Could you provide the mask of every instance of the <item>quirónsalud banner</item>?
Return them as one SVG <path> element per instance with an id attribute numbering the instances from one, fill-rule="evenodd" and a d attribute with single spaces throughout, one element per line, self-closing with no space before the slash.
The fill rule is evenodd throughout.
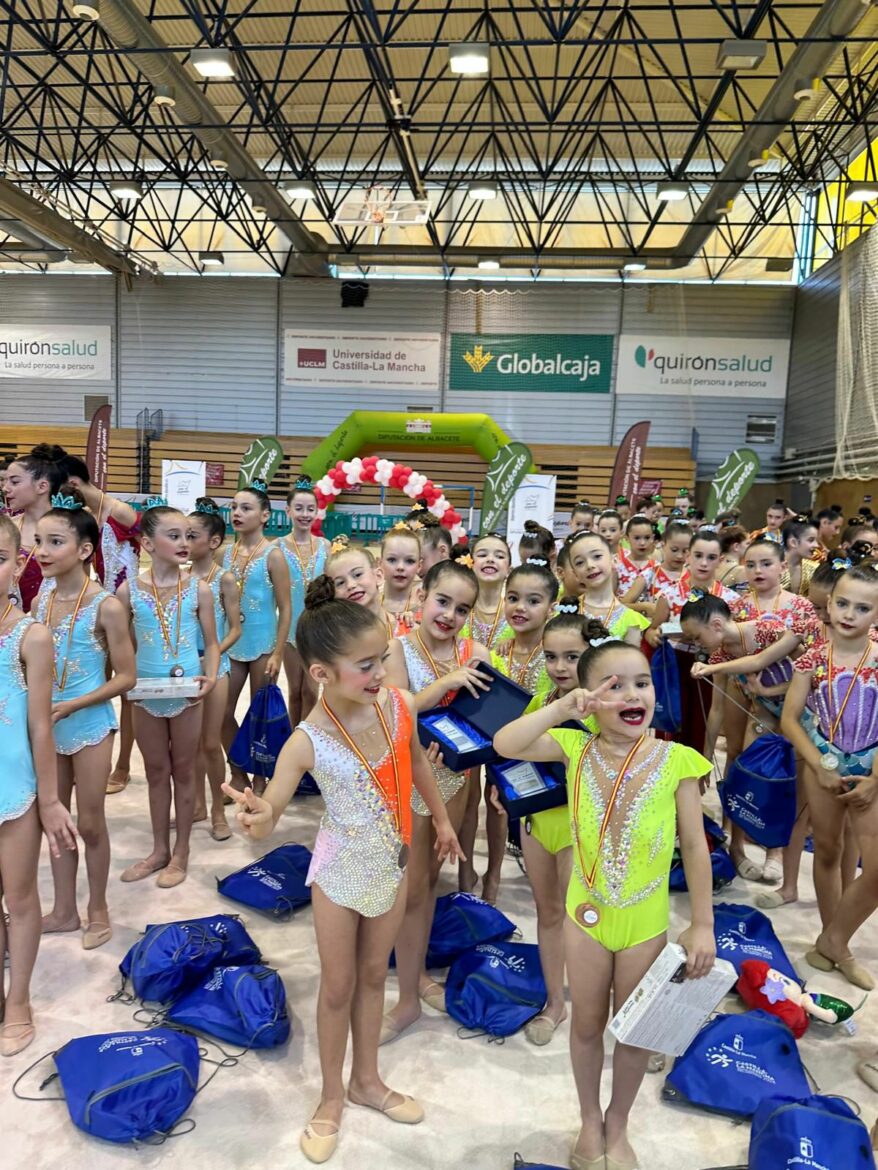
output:
<path id="1" fill-rule="evenodd" d="M 628 429 L 619 446 L 612 475 L 608 503 L 613 507 L 617 498 L 623 496 L 633 504 L 634 498 L 638 492 L 644 461 L 644 454 L 650 430 L 650 421 L 640 421 Z"/>
<path id="2" fill-rule="evenodd" d="M 0 324 L 0 378 L 112 381 L 111 342 L 111 331 L 110 327 L 59 325 L 42 327 L 14 324 Z"/>
<path id="3" fill-rule="evenodd" d="M 760 460 L 756 453 L 747 448 L 740 448 L 730 453 L 717 470 L 711 486 L 705 510 L 706 520 L 713 521 L 720 514 L 735 507 L 741 502 L 752 485 L 760 468 Z"/>
<path id="4" fill-rule="evenodd" d="M 496 531 L 500 519 L 508 507 L 515 492 L 524 479 L 532 464 L 532 454 L 527 446 L 519 442 L 511 442 L 500 449 L 494 457 L 487 470 L 484 484 L 480 531 L 482 535 Z"/>

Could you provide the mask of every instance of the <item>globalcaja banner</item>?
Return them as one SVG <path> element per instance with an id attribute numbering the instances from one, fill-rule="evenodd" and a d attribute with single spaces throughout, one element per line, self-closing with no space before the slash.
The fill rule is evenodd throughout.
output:
<path id="1" fill-rule="evenodd" d="M 107 327 L 60 325 L 41 327 L 4 323 L 0 328 L 0 378 L 112 381 L 111 329 Z"/>
<path id="2" fill-rule="evenodd" d="M 449 367 L 449 386 L 451 390 L 563 393 L 587 393 L 606 394 L 610 392 L 614 337 L 606 334 L 487 334 L 452 333 Z"/>
<path id="3" fill-rule="evenodd" d="M 620 339 L 616 384 L 617 394 L 668 395 L 693 393 L 731 397 L 785 398 L 786 393 L 790 341 L 777 339 L 686 337 L 647 335 L 622 335 Z"/>
<path id="4" fill-rule="evenodd" d="M 367 332 L 331 333 L 284 330 L 284 381 L 286 385 L 348 387 L 436 391 L 440 389 L 441 336 L 437 333 L 416 333 L 396 334 Z"/>

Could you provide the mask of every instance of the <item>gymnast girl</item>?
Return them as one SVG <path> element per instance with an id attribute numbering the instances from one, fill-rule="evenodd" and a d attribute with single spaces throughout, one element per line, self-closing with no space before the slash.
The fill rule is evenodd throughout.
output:
<path id="1" fill-rule="evenodd" d="M 265 798 L 258 797 L 249 786 L 242 795 L 227 784 L 226 792 L 239 806 L 238 818 L 249 837 L 266 838 L 281 816 L 306 771 L 317 779 L 325 804 L 307 880 L 313 889 L 313 912 L 321 970 L 317 1023 L 322 1079 L 321 1101 L 299 1140 L 302 1152 L 311 1163 L 326 1163 L 337 1147 L 345 1100 L 343 1070 L 349 1033 L 352 1038 L 353 1056 L 346 1101 L 376 1111 L 395 1123 L 414 1125 L 424 1120 L 424 1110 L 413 1098 L 390 1089 L 379 1074 L 377 1056 L 389 955 L 400 932 L 410 881 L 420 881 L 431 865 L 427 833 L 412 833 L 412 796 L 425 803 L 424 828 L 432 821 L 436 863 L 459 857 L 459 846 L 416 732 L 417 708 L 410 694 L 387 684 L 388 634 L 382 618 L 369 608 L 336 598 L 331 580 L 323 575 L 310 585 L 295 641 L 320 699 L 283 748 Z"/>
<path id="2" fill-rule="evenodd" d="M 698 978 L 708 973 L 715 959 L 710 861 L 703 830 L 699 778 L 710 772 L 710 762 L 691 748 L 647 736 L 656 703 L 648 662 L 638 647 L 612 640 L 585 651 L 577 667 L 580 688 L 506 726 L 494 737 L 495 750 L 505 758 L 561 763 L 566 767 L 574 866 L 566 895 L 565 952 L 572 1004 L 571 1057 L 579 1097 L 581 1128 L 569 1161 L 574 1170 L 634 1170 L 639 1165 L 628 1135 L 629 1116 L 649 1061 L 649 1052 L 617 1042 L 614 1050 L 612 1096 L 604 1112 L 599 1089 L 604 1061 L 604 1036 L 611 1000 L 620 1008 L 665 946 L 669 921 L 668 879 L 675 838 L 679 837 L 693 920 L 678 940 L 687 952 L 687 975 Z M 593 714 L 597 732 L 560 728 L 561 723 Z"/>

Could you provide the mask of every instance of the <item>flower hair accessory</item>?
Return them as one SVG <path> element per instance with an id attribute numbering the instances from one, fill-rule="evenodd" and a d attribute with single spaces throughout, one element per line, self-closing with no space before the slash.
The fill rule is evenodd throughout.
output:
<path id="1" fill-rule="evenodd" d="M 250 481 L 248 487 L 252 490 L 263 494 L 267 494 L 268 486 L 265 480 L 255 478 Z"/>
<path id="2" fill-rule="evenodd" d="M 52 508 L 57 509 L 73 511 L 81 509 L 84 507 L 83 503 L 72 496 L 59 492 L 59 493 L 51 495 L 50 500 Z"/>
<path id="3" fill-rule="evenodd" d="M 149 496 L 144 503 L 144 510 L 160 507 L 167 507 L 168 505 L 167 500 L 161 496 Z"/>
<path id="4" fill-rule="evenodd" d="M 423 504 L 417 502 L 412 505 L 411 512 L 417 512 L 424 511 L 425 509 Z"/>
<path id="5" fill-rule="evenodd" d="M 528 557 L 525 562 L 526 565 L 541 567 L 548 567 L 548 563 L 546 559 L 537 557 Z"/>
<path id="6" fill-rule="evenodd" d="M 411 530 L 410 525 L 404 520 L 400 518 L 393 526 L 389 532 L 410 532 Z"/>
<path id="7" fill-rule="evenodd" d="M 835 557 L 831 562 L 831 566 L 834 571 L 841 571 L 846 570 L 852 567 L 852 561 L 848 558 Z"/>
<path id="8" fill-rule="evenodd" d="M 349 538 L 346 534 L 342 533 L 334 538 L 330 546 L 330 555 L 337 554 L 347 550 L 350 544 Z"/>
<path id="9" fill-rule="evenodd" d="M 196 505 L 195 512 L 200 514 L 213 515 L 219 515 L 219 510 L 214 504 L 202 501 L 199 501 Z"/>
<path id="10" fill-rule="evenodd" d="M 457 558 L 457 563 L 472 569 L 474 564 L 472 556 L 468 553 L 467 553 Z"/>
<path id="11" fill-rule="evenodd" d="M 692 602 L 696 602 L 704 598 L 705 594 L 705 591 L 695 588 L 696 589 L 691 589 L 688 595 L 687 601 Z"/>
<path id="12" fill-rule="evenodd" d="M 589 638 L 588 643 L 592 648 L 596 648 L 602 645 L 610 642 L 614 642 L 618 640 L 612 635 L 605 637 Z"/>
<path id="13" fill-rule="evenodd" d="M 576 601 L 562 601 L 557 604 L 557 614 L 579 614 L 579 603 Z"/>

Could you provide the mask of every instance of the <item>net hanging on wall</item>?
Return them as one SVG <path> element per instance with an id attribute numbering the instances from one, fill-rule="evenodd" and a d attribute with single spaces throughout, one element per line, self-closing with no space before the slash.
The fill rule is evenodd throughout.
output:
<path id="1" fill-rule="evenodd" d="M 861 238 L 861 244 L 844 250 L 841 255 L 840 291 L 837 346 L 835 412 L 836 452 L 832 478 L 872 479 L 878 470 L 878 231 L 871 230 Z"/>

